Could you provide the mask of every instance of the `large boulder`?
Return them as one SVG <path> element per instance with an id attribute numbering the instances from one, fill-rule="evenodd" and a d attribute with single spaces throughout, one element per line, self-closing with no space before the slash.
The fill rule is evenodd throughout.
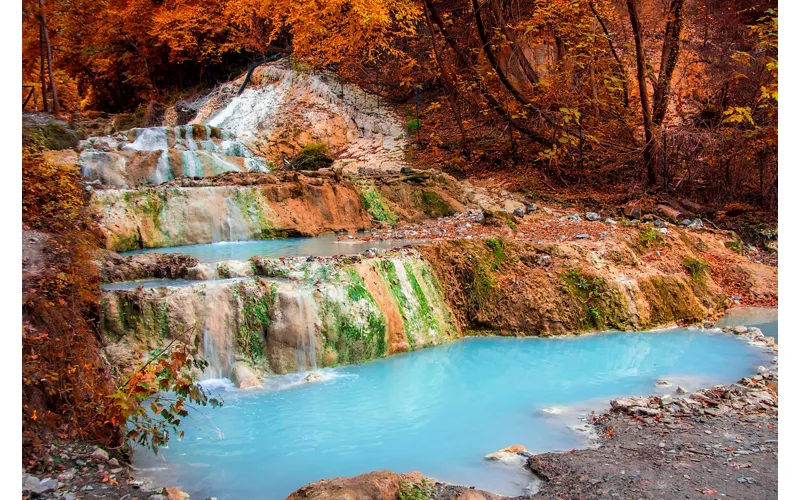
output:
<path id="1" fill-rule="evenodd" d="M 424 478 L 419 472 L 415 472 L 400 475 L 393 472 L 384 470 L 385 471 L 376 471 L 350 478 L 343 477 L 318 481 L 304 486 L 292 493 L 286 500 L 312 499 L 317 500 L 396 500 L 402 483 L 421 484 Z"/>

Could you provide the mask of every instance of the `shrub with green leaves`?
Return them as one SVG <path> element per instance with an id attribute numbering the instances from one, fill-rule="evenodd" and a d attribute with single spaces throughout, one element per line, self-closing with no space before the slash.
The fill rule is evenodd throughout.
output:
<path id="1" fill-rule="evenodd" d="M 323 143 L 311 143 L 304 146 L 291 162 L 292 166 L 295 170 L 304 170 L 315 171 L 320 169 L 329 167 L 333 163 L 333 159 L 329 155 L 327 146 Z"/>
<path id="2" fill-rule="evenodd" d="M 688 257 L 683 260 L 683 263 L 685 268 L 694 281 L 699 282 L 703 280 L 709 267 L 708 263 L 705 260 Z"/>
<path id="3" fill-rule="evenodd" d="M 398 493 L 398 500 L 429 500 L 433 498 L 435 493 L 434 488 L 430 481 L 426 479 L 422 479 L 422 481 L 418 484 L 406 481 L 402 481 Z"/>
<path id="4" fill-rule="evenodd" d="M 665 241 L 662 233 L 651 227 L 642 227 L 639 232 L 638 241 L 640 246 L 644 248 L 656 248 L 664 245 Z"/>

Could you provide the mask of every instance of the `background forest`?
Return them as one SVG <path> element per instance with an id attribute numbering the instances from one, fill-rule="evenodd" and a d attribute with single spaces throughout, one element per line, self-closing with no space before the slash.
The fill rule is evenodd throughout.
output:
<path id="1" fill-rule="evenodd" d="M 24 23 L 23 68 L 25 84 L 57 91 L 57 103 L 50 95 L 49 106 L 60 111 L 134 112 L 140 126 L 157 121 L 163 108 L 240 74 L 252 61 L 275 54 L 289 57 L 296 68 L 308 71 L 328 69 L 395 104 L 406 115 L 423 163 L 467 173 L 509 171 L 553 189 L 605 186 L 604 192 L 638 192 L 645 187 L 676 191 L 721 210 L 727 202 L 740 201 L 774 212 L 777 204 L 777 2 L 761 0 L 445 0 L 319 0 L 311 2 L 264 0 L 25 0 L 23 10 Z"/>

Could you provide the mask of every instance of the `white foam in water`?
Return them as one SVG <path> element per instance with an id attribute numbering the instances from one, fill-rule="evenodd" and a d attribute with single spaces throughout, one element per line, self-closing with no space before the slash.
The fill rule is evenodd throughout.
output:
<path id="1" fill-rule="evenodd" d="M 125 145 L 120 149 L 129 150 L 139 150 L 144 151 L 167 150 L 169 147 L 167 137 L 167 129 L 163 127 L 151 127 L 153 128 L 136 129 L 136 136 L 134 142 Z"/>

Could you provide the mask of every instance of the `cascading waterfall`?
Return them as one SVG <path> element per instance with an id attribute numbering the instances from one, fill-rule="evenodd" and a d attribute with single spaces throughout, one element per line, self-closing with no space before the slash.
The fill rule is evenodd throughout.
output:
<path id="1" fill-rule="evenodd" d="M 209 331 L 208 327 L 204 328 L 203 345 L 203 349 L 204 357 L 208 364 L 201 377 L 206 380 L 211 379 L 218 379 L 223 377 L 223 370 L 219 352 L 214 343 L 213 338 Z"/>
<path id="2" fill-rule="evenodd" d="M 163 151 L 158 159 L 155 170 L 151 178 L 152 182 L 157 185 L 168 181 L 173 178 L 170 168 L 168 155 L 167 151 Z"/>
<path id="3" fill-rule="evenodd" d="M 211 379 L 228 378 L 232 367 L 235 361 L 235 337 L 231 329 L 230 289 L 223 286 L 210 287 L 206 290 L 205 299 L 205 316 L 203 336 L 203 354 L 208 364 L 201 377 L 206 380 Z"/>
<path id="4" fill-rule="evenodd" d="M 315 329 L 316 319 L 315 302 L 311 289 L 301 288 L 303 289 L 297 289 L 295 298 L 299 314 L 300 324 L 300 344 L 296 351 L 296 362 L 297 370 L 313 371 L 317 370 L 316 352 L 316 340 Z"/>

